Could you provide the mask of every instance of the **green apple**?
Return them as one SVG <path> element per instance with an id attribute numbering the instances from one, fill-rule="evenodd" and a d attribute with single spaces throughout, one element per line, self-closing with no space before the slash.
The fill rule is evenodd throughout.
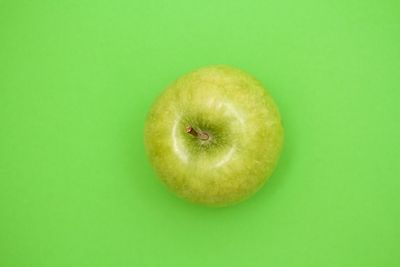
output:
<path id="1" fill-rule="evenodd" d="M 212 206 L 226 206 L 241 201 L 256 192 L 265 182 L 272 173 L 277 163 L 283 143 L 283 130 L 279 113 L 276 105 L 271 97 L 257 80 L 248 74 L 238 69 L 226 66 L 210 66 L 194 71 L 183 76 L 174 82 L 161 94 L 152 107 L 148 115 L 145 125 L 144 136 L 145 146 L 150 162 L 163 182 L 179 196 L 192 202 Z"/>

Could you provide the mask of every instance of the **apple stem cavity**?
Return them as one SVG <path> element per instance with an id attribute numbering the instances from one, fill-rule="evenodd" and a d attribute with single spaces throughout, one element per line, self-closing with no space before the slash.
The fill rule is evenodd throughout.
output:
<path id="1" fill-rule="evenodd" d="M 205 132 L 197 132 L 193 127 L 189 126 L 186 128 L 186 132 L 199 139 L 205 141 L 209 139 L 209 135 Z"/>

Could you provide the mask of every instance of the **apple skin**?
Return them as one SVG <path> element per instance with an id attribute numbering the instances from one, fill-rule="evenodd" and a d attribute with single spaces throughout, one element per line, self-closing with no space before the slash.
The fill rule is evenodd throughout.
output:
<path id="1" fill-rule="evenodd" d="M 240 70 L 229 66 L 217 65 L 202 68 L 186 74 L 167 87 L 152 106 L 145 123 L 144 138 L 146 151 L 150 162 L 161 179 L 168 187 L 180 197 L 194 203 L 217 207 L 230 205 L 242 201 L 260 189 L 276 167 L 283 143 L 284 133 L 278 109 L 272 98 L 257 80 L 248 74 Z M 209 138 L 205 140 L 188 133 L 191 126 L 196 132 L 206 134 Z"/>

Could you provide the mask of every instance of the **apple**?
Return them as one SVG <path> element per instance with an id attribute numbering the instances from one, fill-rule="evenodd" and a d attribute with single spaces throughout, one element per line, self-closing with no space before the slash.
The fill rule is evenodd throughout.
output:
<path id="1" fill-rule="evenodd" d="M 145 149 L 151 164 L 162 181 L 180 197 L 195 203 L 211 206 L 227 206 L 245 199 L 261 188 L 276 166 L 283 144 L 283 129 L 278 109 L 272 98 L 257 80 L 245 72 L 232 67 L 218 65 L 201 68 L 182 76 L 166 88 L 152 106 L 145 123 L 144 136 Z"/>

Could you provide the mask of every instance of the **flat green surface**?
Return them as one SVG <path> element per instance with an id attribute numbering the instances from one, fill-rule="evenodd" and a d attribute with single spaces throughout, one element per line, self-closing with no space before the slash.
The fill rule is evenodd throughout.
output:
<path id="1" fill-rule="evenodd" d="M 305 267 L 338 266 L 400 266 L 400 2 L 396 0 L 284 1 L 119 1 L 42 1 L 0 0 L 0 267 L 150 266 L 190 267 L 295 266 Z M 182 74 L 201 66 L 219 63 L 230 64 L 250 72 L 265 84 L 279 105 L 286 132 L 285 148 L 278 168 L 268 184 L 253 198 L 233 208 L 213 209 L 191 205 L 176 198 L 159 183 L 145 157 L 142 139 L 145 116 L 154 99 L 167 84 Z"/>

